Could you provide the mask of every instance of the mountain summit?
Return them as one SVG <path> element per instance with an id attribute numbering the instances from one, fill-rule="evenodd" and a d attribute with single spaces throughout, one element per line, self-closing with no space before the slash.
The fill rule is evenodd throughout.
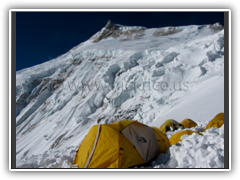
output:
<path id="1" fill-rule="evenodd" d="M 103 39 L 107 39 L 109 37 L 113 36 L 113 37 L 117 35 L 118 33 L 115 31 L 119 29 L 119 26 L 116 25 L 111 22 L 111 20 L 109 20 L 106 25 L 102 30 L 101 33 L 97 36 L 99 37 L 95 37 L 93 42 L 96 43 L 102 40 Z"/>
<path id="2" fill-rule="evenodd" d="M 115 38 L 117 38 L 121 36 L 122 35 L 126 36 L 130 36 L 132 34 L 138 34 L 142 32 L 142 31 L 146 29 L 145 27 L 135 26 L 127 26 L 117 25 L 111 22 L 113 21 L 109 20 L 104 28 L 93 37 L 93 42 L 96 43 L 102 40 L 102 39 L 106 39 L 110 37 Z"/>
<path id="3" fill-rule="evenodd" d="M 147 125 L 159 127 L 166 119 L 174 119 L 180 122 L 187 117 L 204 126 L 217 114 L 224 111 L 224 31 L 219 24 L 202 26 L 195 25 L 175 27 L 147 28 L 139 26 L 123 26 L 108 21 L 105 27 L 95 34 L 91 38 L 51 61 L 16 72 L 16 151 L 17 167 L 62 167 L 66 161 L 72 161 L 79 145 L 91 127 L 98 123 L 110 123 L 126 119 L 131 120 L 136 120 Z M 59 154 L 66 154 L 60 159 L 61 163 L 49 159 L 53 157 L 60 157 Z M 212 160 L 210 164 L 221 165 L 221 160 Z M 197 163 L 190 167 L 200 167 Z M 176 162 L 171 164 L 175 166 Z"/>
<path id="4" fill-rule="evenodd" d="M 110 30 L 115 30 L 119 28 L 119 26 L 118 26 L 111 22 L 113 21 L 109 20 L 108 19 L 107 25 L 106 23 L 105 29 Z"/>

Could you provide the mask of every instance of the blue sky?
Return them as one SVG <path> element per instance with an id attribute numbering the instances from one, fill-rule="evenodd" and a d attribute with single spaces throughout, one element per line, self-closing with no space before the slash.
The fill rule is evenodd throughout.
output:
<path id="1" fill-rule="evenodd" d="M 16 12 L 16 71 L 45 62 L 65 53 L 73 47 L 90 38 L 94 34 L 105 26 L 108 20 L 110 20 L 115 23 L 130 26 L 143 26 L 149 28 L 169 26 L 212 24 L 218 22 L 224 25 L 224 12 Z"/>

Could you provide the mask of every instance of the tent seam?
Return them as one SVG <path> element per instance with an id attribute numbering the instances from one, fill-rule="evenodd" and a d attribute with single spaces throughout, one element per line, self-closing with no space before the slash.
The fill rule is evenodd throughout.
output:
<path id="1" fill-rule="evenodd" d="M 99 124 L 98 127 L 98 129 L 96 137 L 93 145 L 92 150 L 85 165 L 84 168 L 88 168 L 87 167 L 89 164 L 95 150 L 97 142 L 99 135 L 101 124 Z"/>

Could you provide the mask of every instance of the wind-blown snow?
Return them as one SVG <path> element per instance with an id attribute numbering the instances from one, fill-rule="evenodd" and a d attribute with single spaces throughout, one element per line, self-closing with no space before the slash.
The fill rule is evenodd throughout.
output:
<path id="1" fill-rule="evenodd" d="M 191 135 L 185 135 L 181 137 L 182 141 L 177 144 L 178 145 L 173 145 L 169 148 L 168 152 L 164 154 L 160 154 L 156 160 L 151 163 L 151 167 L 156 168 L 224 168 L 224 125 L 220 129 L 216 128 L 212 128 L 206 131 L 206 133 L 201 133 L 204 135 L 202 136 L 195 133 Z M 168 137 L 172 137 L 170 136 L 174 133 L 167 133 Z"/>
<path id="2" fill-rule="evenodd" d="M 171 118 L 180 122 L 186 118 L 191 118 L 203 127 L 217 114 L 224 111 L 224 32 L 219 24 L 199 26 L 196 25 L 147 29 L 142 27 L 127 27 L 118 25 L 109 29 L 104 28 L 88 40 L 75 47 L 65 54 L 48 62 L 16 72 L 16 107 L 17 111 L 16 124 L 16 149 L 17 167 L 26 168 L 36 168 L 43 167 L 48 168 L 69 167 L 75 155 L 75 152 L 90 128 L 96 123 L 109 123 L 126 119 L 133 119 L 148 125 L 159 127 L 166 120 Z M 171 146 L 167 155 L 160 155 L 153 163 L 151 167 L 159 168 L 174 168 L 178 167 L 189 168 L 199 167 L 204 168 L 223 167 L 223 137 L 224 133 L 223 128 L 209 130 L 201 137 L 194 135 L 181 141 L 181 146 Z M 189 155 L 179 155 L 186 151 Z M 211 139 L 219 139 L 218 143 Z M 192 157 L 193 153 L 197 155 Z"/>

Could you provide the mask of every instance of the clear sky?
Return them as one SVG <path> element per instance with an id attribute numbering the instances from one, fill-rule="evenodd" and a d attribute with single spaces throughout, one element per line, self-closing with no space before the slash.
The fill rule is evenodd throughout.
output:
<path id="1" fill-rule="evenodd" d="M 16 15 L 16 71 L 29 67 L 45 62 L 65 53 L 73 47 L 90 38 L 94 34 L 105 26 L 108 20 L 111 20 L 113 23 L 130 26 L 143 26 L 149 28 L 170 26 L 189 25 L 193 25 L 212 24 L 218 22 L 224 26 L 224 12 L 17 12 Z"/>

